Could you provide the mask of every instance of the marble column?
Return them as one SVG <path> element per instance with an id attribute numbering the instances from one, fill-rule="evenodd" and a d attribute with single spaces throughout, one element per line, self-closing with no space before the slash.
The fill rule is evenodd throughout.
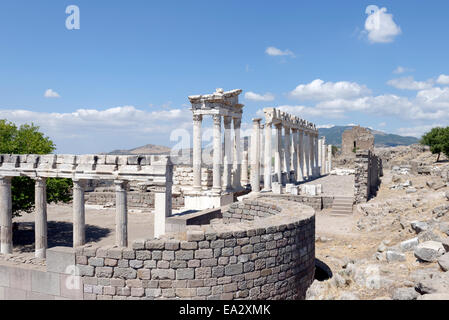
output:
<path id="1" fill-rule="evenodd" d="M 260 181 L 262 182 L 264 181 L 264 177 L 265 157 L 265 132 L 264 130 L 265 126 L 266 125 L 262 124 L 260 126 L 260 148 L 259 146 L 260 154 L 259 162 L 260 164 Z"/>
<path id="2" fill-rule="evenodd" d="M 319 167 L 320 169 L 320 163 L 318 157 L 319 148 L 318 144 L 318 140 L 319 138 L 317 132 L 315 135 L 315 143 L 314 147 L 315 153 L 315 160 L 316 174 L 318 178 L 320 176 L 320 172 Z"/>
<path id="3" fill-rule="evenodd" d="M 86 181 L 73 179 L 73 241 L 73 247 L 77 247 L 85 245 L 85 187 Z"/>
<path id="4" fill-rule="evenodd" d="M 233 147 L 231 136 L 231 129 L 232 117 L 226 116 L 224 118 L 224 146 L 225 150 L 224 155 L 224 164 L 223 183 L 224 191 L 228 192 L 232 191 L 232 183 L 231 179 L 233 162 L 232 161 L 232 145 Z"/>
<path id="5" fill-rule="evenodd" d="M 328 145 L 328 173 L 330 173 L 332 169 L 332 145 Z"/>
<path id="6" fill-rule="evenodd" d="M 214 115 L 213 118 L 214 125 L 213 130 L 213 186 L 212 190 L 216 193 L 221 193 L 222 189 L 221 173 L 222 161 L 222 150 L 221 127 L 221 115 Z"/>
<path id="7" fill-rule="evenodd" d="M 249 184 L 248 171 L 248 160 L 249 154 L 248 156 L 248 151 L 244 150 L 246 151 L 243 151 L 242 168 L 242 177 L 241 182 L 244 187 L 245 187 Z"/>
<path id="8" fill-rule="evenodd" d="M 252 192 L 260 192 L 260 123 L 261 119 L 253 119 L 253 130 L 251 140 L 251 182 Z"/>
<path id="9" fill-rule="evenodd" d="M 309 151 L 310 147 L 309 138 L 308 132 L 304 131 L 303 141 L 304 151 L 304 178 L 307 179 L 309 178 L 309 172 L 310 166 L 309 168 L 310 156 Z"/>
<path id="10" fill-rule="evenodd" d="M 116 221 L 115 219 L 116 227 L 116 245 L 120 247 L 128 247 L 128 227 L 127 204 L 127 188 L 128 182 L 120 180 L 113 181 L 115 185 L 116 201 Z"/>
<path id="11" fill-rule="evenodd" d="M 13 250 L 12 231 L 12 205 L 11 182 L 11 177 L 0 177 L 0 254 L 12 254 Z"/>
<path id="12" fill-rule="evenodd" d="M 318 139 L 318 157 L 319 171 L 320 176 L 322 173 L 322 139 Z"/>
<path id="13" fill-rule="evenodd" d="M 197 191 L 201 191 L 202 187 L 201 186 L 201 176 L 202 154 L 202 146 L 201 133 L 202 119 L 203 119 L 202 115 L 194 115 L 193 118 L 193 190 Z"/>
<path id="14" fill-rule="evenodd" d="M 304 161 L 304 130 L 299 128 L 298 133 L 298 173 L 297 178 L 298 182 L 300 182 L 304 181 L 305 172 Z"/>
<path id="15" fill-rule="evenodd" d="M 326 144 L 326 139 L 324 136 L 321 140 L 321 146 L 320 150 L 321 156 L 321 165 L 322 169 L 321 172 L 323 175 L 327 173 L 326 170 L 326 150 L 325 152 Z"/>
<path id="16" fill-rule="evenodd" d="M 35 254 L 36 258 L 46 259 L 47 239 L 47 206 L 46 183 L 46 178 L 36 178 L 35 185 Z"/>
<path id="17" fill-rule="evenodd" d="M 160 186 L 156 187 L 154 191 L 155 195 L 155 203 L 154 226 L 154 237 L 158 238 L 162 236 L 166 233 L 166 218 L 172 216 L 172 181 L 166 180 L 165 186 Z"/>
<path id="18" fill-rule="evenodd" d="M 292 159 L 291 163 L 294 174 L 291 182 L 296 183 L 298 180 L 298 134 L 298 130 L 292 128 L 292 143 L 291 147 L 292 153 Z"/>
<path id="19" fill-rule="evenodd" d="M 284 145 L 284 164 L 286 175 L 286 182 L 287 184 L 291 182 L 292 181 L 291 176 L 291 130 L 289 127 L 285 127 L 284 130 L 285 133 L 283 147 Z"/>
<path id="20" fill-rule="evenodd" d="M 310 163 L 311 161 L 310 170 L 310 174 L 314 179 L 315 175 L 315 151 L 314 144 L 315 136 L 312 132 L 309 137 L 310 137 L 310 141 L 309 139 L 310 145 Z"/>
<path id="21" fill-rule="evenodd" d="M 241 118 L 233 118 L 234 130 L 234 145 L 233 170 L 234 173 L 233 178 L 232 185 L 235 190 L 241 189 L 241 173 L 242 167 L 241 138 Z"/>
<path id="22" fill-rule="evenodd" d="M 271 191 L 272 187 L 272 180 L 271 182 L 272 174 L 272 123 L 265 123 L 265 146 L 264 157 L 265 155 L 264 164 L 264 191 Z"/>
<path id="23" fill-rule="evenodd" d="M 277 141 L 276 147 L 277 145 L 275 152 L 275 173 L 277 176 L 277 183 L 282 184 L 282 132 L 282 124 L 277 124 L 275 125 L 276 129 L 276 143 Z"/>

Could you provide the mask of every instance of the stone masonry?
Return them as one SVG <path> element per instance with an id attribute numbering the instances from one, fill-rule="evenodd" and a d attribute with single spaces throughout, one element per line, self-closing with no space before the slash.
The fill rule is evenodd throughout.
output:
<path id="1" fill-rule="evenodd" d="M 315 218 L 313 208 L 283 200 L 274 201 L 267 198 L 232 204 L 223 214 L 223 218 L 209 225 L 189 227 L 187 233 L 155 240 L 140 240 L 133 243 L 132 248 L 83 246 L 76 249 L 76 262 L 84 284 L 84 299 L 191 299 L 216 300 L 249 299 L 253 300 L 268 299 L 304 299 L 306 291 L 314 279 L 315 260 L 314 243 Z"/>
<path id="2" fill-rule="evenodd" d="M 375 195 L 381 182 L 379 177 L 383 176 L 382 160 L 370 151 L 360 151 L 356 153 L 355 168 L 355 203 L 362 203 L 367 201 L 374 195 Z"/>
<path id="3" fill-rule="evenodd" d="M 356 126 L 351 129 L 344 132 L 342 136 L 342 154 L 347 156 L 350 155 L 355 155 L 354 150 L 359 151 L 365 150 L 374 151 L 374 136 L 368 129 L 358 126 Z"/>

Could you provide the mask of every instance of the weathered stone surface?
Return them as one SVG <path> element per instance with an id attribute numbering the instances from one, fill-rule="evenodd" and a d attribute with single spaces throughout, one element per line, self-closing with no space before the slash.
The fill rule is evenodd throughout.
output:
<path id="1" fill-rule="evenodd" d="M 420 294 L 414 289 L 416 288 L 399 288 L 394 290 L 392 298 L 394 300 L 416 300 Z"/>
<path id="2" fill-rule="evenodd" d="M 416 257 L 423 261 L 430 262 L 434 262 L 441 256 L 445 253 L 445 250 L 443 246 L 440 242 L 432 241 L 429 241 L 422 243 L 417 246 L 414 251 Z"/>
<path id="3" fill-rule="evenodd" d="M 427 231 L 429 228 L 428 224 L 426 222 L 414 221 L 410 223 L 413 230 L 415 230 L 415 231 L 418 235 L 420 232 Z"/>
<path id="4" fill-rule="evenodd" d="M 417 237 L 401 242 L 400 246 L 402 251 L 405 252 L 414 250 L 414 249 L 419 243 L 419 241 Z"/>
<path id="5" fill-rule="evenodd" d="M 394 251 L 387 251 L 386 254 L 386 258 L 389 263 L 392 262 L 405 261 L 405 255 L 402 253 Z"/>
<path id="6" fill-rule="evenodd" d="M 446 272 L 447 271 L 449 270 L 449 253 L 447 253 L 438 258 L 438 263 L 441 269 Z"/>

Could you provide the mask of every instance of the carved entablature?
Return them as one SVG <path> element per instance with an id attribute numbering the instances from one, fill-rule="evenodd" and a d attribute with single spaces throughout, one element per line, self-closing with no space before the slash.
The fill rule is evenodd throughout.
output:
<path id="1" fill-rule="evenodd" d="M 140 181 L 151 181 L 155 184 L 163 185 L 172 182 L 173 165 L 169 156 L 123 155 L 36 155 L 32 154 L 24 155 L 12 155 L 6 154 L 0 156 L 0 176 L 8 177 L 25 176 L 33 178 L 69 178 L 75 180 L 117 180 Z"/>
<path id="2" fill-rule="evenodd" d="M 275 108 L 267 108 L 263 109 L 265 116 L 265 120 L 267 124 L 280 125 L 284 127 L 294 129 L 301 130 L 310 134 L 317 135 L 318 133 L 317 128 L 316 130 L 316 125 L 305 120 L 290 114 L 281 111 Z"/>
<path id="3" fill-rule="evenodd" d="M 191 111 L 192 109 L 193 114 L 202 115 L 215 115 L 228 116 L 236 118 L 242 118 L 243 109 L 244 105 L 239 103 L 239 96 L 243 91 L 240 89 L 232 90 L 224 93 L 223 89 L 216 89 L 216 93 L 205 95 L 200 95 L 188 96 L 192 106 Z"/>

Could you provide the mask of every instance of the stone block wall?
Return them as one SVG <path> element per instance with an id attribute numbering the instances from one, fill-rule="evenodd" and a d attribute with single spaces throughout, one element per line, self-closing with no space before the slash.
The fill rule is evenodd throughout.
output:
<path id="1" fill-rule="evenodd" d="M 175 189 L 178 188 L 182 189 L 184 187 L 189 187 L 193 185 L 193 166 L 175 166 L 173 174 L 173 184 Z M 212 169 L 208 168 L 202 168 L 201 176 L 201 180 L 202 187 L 212 188 L 213 182 L 213 173 Z"/>
<path id="2" fill-rule="evenodd" d="M 381 182 L 380 177 L 383 176 L 382 160 L 370 151 L 361 151 L 356 153 L 355 168 L 355 203 L 362 203 L 368 201 L 371 197 L 375 195 L 378 189 Z"/>
<path id="3" fill-rule="evenodd" d="M 239 222 L 232 223 L 230 218 L 206 226 L 189 226 L 186 233 L 174 234 L 158 240 L 152 239 L 135 241 L 131 248 L 85 246 L 76 249 L 76 263 L 84 284 L 84 299 L 191 299 L 216 300 L 249 299 L 253 300 L 268 299 L 304 299 L 306 290 L 313 281 L 315 266 L 315 217 L 313 208 L 283 200 L 263 199 L 243 204 L 248 212 L 239 216 Z M 233 215 L 232 209 L 240 209 L 237 203 L 231 210 L 223 212 L 223 216 Z"/>
<path id="4" fill-rule="evenodd" d="M 271 195 L 269 197 L 282 199 L 295 202 L 301 203 L 305 205 L 309 206 L 318 211 L 325 209 L 332 208 L 334 198 L 331 196 L 310 196 L 298 195 L 282 194 L 280 195 Z M 267 196 L 261 195 L 260 198 L 263 198 Z"/>
<path id="5" fill-rule="evenodd" d="M 155 194 L 152 192 L 148 192 L 132 191 L 127 193 L 128 206 L 132 208 L 154 208 L 154 204 Z M 112 189 L 111 191 L 102 191 L 86 192 L 85 197 L 86 203 L 94 205 L 110 205 L 115 206 L 115 193 Z M 172 204 L 173 208 L 179 208 L 184 206 L 184 197 L 180 194 L 172 194 Z"/>
<path id="6" fill-rule="evenodd" d="M 52 248 L 47 251 L 47 267 L 28 264 L 19 264 L 6 261 L 1 261 L 0 266 L 0 300 L 83 300 L 83 289 L 82 278 L 75 273 L 75 250 L 71 248 Z"/>

